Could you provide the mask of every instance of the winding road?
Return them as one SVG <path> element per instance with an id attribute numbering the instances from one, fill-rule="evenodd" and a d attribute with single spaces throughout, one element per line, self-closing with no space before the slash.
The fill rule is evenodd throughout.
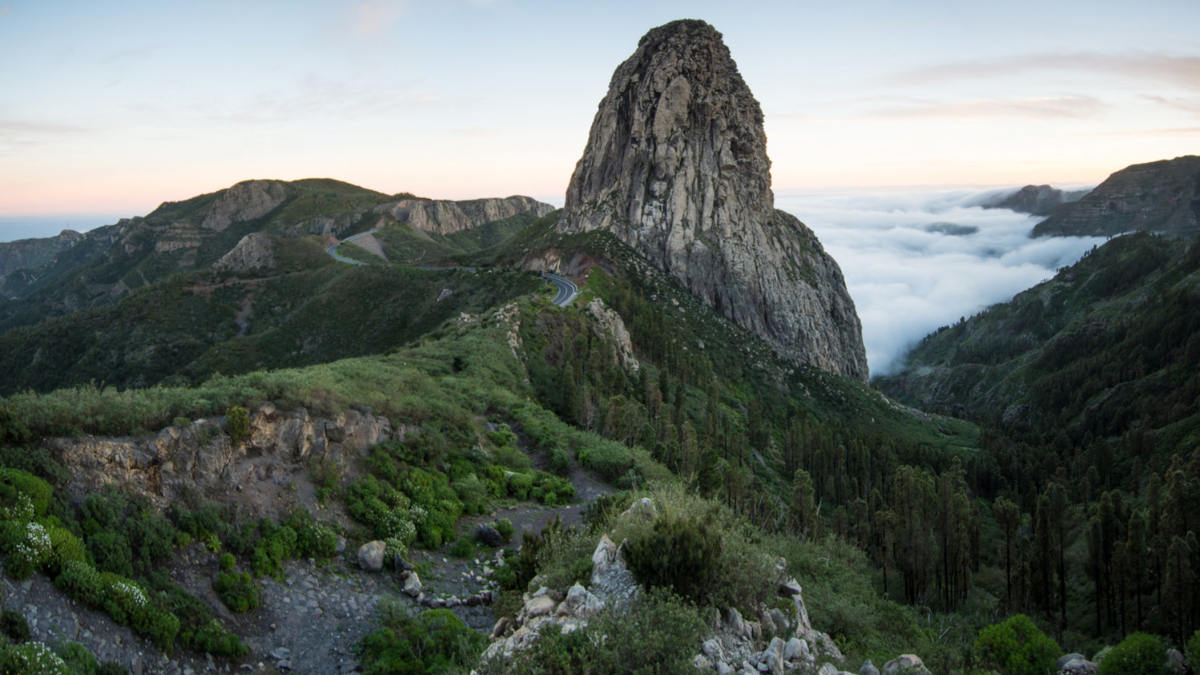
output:
<path id="1" fill-rule="evenodd" d="M 349 258 L 337 253 L 336 249 L 342 244 L 366 236 L 371 235 L 376 231 L 372 229 L 352 235 L 338 241 L 326 249 L 326 253 L 335 259 L 341 262 L 357 265 L 364 265 L 368 263 Z"/>
<path id="2" fill-rule="evenodd" d="M 542 276 L 552 282 L 558 290 L 556 297 L 552 300 L 553 304 L 559 307 L 564 307 L 572 301 L 578 293 L 578 288 L 576 284 L 565 278 L 555 274 L 543 271 Z"/>
<path id="3" fill-rule="evenodd" d="M 578 294 L 578 286 L 568 279 L 553 273 L 543 272 L 541 276 L 551 282 L 557 288 L 557 294 L 551 302 L 558 307 L 566 307 Z M 352 235 L 338 241 L 326 248 L 326 253 L 338 261 L 355 265 L 364 265 L 368 263 L 349 258 L 337 253 L 337 249 L 341 244 L 352 241 L 358 238 L 373 234 L 376 230 L 372 229 Z M 440 271 L 448 268 L 427 266 L 412 266 L 416 269 L 431 271 Z M 474 272 L 476 268 L 464 267 L 459 269 Z"/>

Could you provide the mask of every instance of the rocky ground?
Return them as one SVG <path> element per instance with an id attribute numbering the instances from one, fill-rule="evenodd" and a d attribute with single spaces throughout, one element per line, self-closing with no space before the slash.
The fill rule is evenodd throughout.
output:
<path id="1" fill-rule="evenodd" d="M 60 593 L 50 579 L 40 575 L 21 583 L 0 577 L 0 604 L 25 616 L 34 639 L 50 644 L 65 641 L 80 642 L 102 661 L 115 661 L 135 673 L 177 674 L 245 671 L 254 672 L 351 673 L 358 665 L 355 649 L 362 637 L 377 627 L 376 610 L 382 597 L 392 596 L 415 611 L 420 607 L 447 606 L 468 625 L 485 632 L 491 630 L 496 618 L 487 604 L 468 605 L 460 601 L 492 589 L 487 572 L 495 566 L 495 554 L 482 547 L 477 556 L 465 560 L 450 555 L 448 546 L 438 552 L 414 551 L 411 557 L 424 588 L 418 598 L 403 594 L 404 580 L 395 570 L 367 573 L 359 569 L 356 546 L 349 546 L 331 562 L 289 561 L 282 581 L 263 577 L 257 581 L 263 586 L 262 607 L 241 616 L 228 611 L 212 591 L 218 557 L 197 543 L 179 554 L 170 571 L 172 579 L 206 602 L 230 628 L 243 637 L 251 653 L 238 663 L 215 660 L 178 649 L 168 656 L 128 628 L 115 624 L 105 614 L 85 608 Z M 580 523 L 585 505 L 612 489 L 578 468 L 570 475 L 577 492 L 577 503 L 558 508 L 526 503 L 508 506 L 493 513 L 464 520 L 461 532 L 472 532 L 477 525 L 505 517 L 514 523 L 515 534 L 506 547 L 519 547 L 522 530 L 536 532 L 557 515 L 567 525 Z"/>

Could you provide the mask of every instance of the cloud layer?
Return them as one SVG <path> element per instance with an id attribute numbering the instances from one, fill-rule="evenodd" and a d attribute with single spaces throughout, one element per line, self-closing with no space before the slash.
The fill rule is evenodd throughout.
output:
<path id="1" fill-rule="evenodd" d="M 958 191 L 832 192 L 777 193 L 776 206 L 798 217 L 814 230 L 828 252 L 839 262 L 863 325 L 863 335 L 872 375 L 888 374 L 901 365 L 904 354 L 930 331 L 973 314 L 994 303 L 1006 301 L 1019 292 L 1053 275 L 1056 269 L 1072 263 L 1104 238 L 1081 237 L 1029 239 L 1029 232 L 1039 219 L 1003 209 L 983 209 L 977 206 L 986 192 L 962 190 Z"/>

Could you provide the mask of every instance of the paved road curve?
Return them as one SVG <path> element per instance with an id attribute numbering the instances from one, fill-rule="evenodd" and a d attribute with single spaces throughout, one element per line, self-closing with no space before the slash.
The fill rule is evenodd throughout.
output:
<path id="1" fill-rule="evenodd" d="M 543 272 L 542 276 L 552 282 L 558 290 L 558 293 L 552 302 L 559 307 L 564 307 L 571 302 L 578 293 L 578 287 L 574 283 L 567 279 L 553 273 Z"/>
<path id="2" fill-rule="evenodd" d="M 373 234 L 375 230 L 372 229 L 352 235 L 335 243 L 326 249 L 327 254 L 339 261 L 356 265 L 364 265 L 368 263 L 349 258 L 337 253 L 336 249 L 342 244 L 367 235 Z"/>

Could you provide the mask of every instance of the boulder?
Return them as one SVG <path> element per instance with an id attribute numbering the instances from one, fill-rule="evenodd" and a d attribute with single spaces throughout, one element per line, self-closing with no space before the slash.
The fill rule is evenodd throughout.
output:
<path id="1" fill-rule="evenodd" d="M 882 669 L 882 675 L 898 675 L 902 674 L 915 675 L 932 675 L 931 671 L 926 668 L 919 656 L 912 654 L 904 654 L 894 659 L 887 662 Z"/>
<path id="2" fill-rule="evenodd" d="M 788 661 L 805 660 L 809 659 L 809 649 L 807 643 L 800 638 L 792 637 L 787 642 L 784 649 L 783 654 L 784 659 Z"/>
<path id="3" fill-rule="evenodd" d="M 409 572 L 405 579 L 402 591 L 407 595 L 415 598 L 420 596 L 423 586 L 416 571 L 414 570 Z"/>
<path id="4" fill-rule="evenodd" d="M 859 671 L 859 675 L 881 675 L 879 669 L 875 667 L 871 660 L 869 659 L 862 664 Z"/>
<path id="5" fill-rule="evenodd" d="M 480 524 L 476 530 L 475 537 L 479 542 L 489 547 L 494 548 L 501 546 L 503 543 L 503 537 L 494 527 L 484 524 Z"/>
<path id="6" fill-rule="evenodd" d="M 384 555 L 386 549 L 386 545 L 383 541 L 375 540 L 364 544 L 358 549 L 357 556 L 358 564 L 364 571 L 377 572 L 382 571 Z"/>
<path id="7" fill-rule="evenodd" d="M 564 600 L 557 609 L 558 615 L 568 615 L 583 618 L 591 617 L 605 607 L 603 601 L 588 591 L 577 582 L 568 591 Z"/>
<path id="8" fill-rule="evenodd" d="M 1070 654 L 1071 659 L 1064 661 L 1060 658 L 1057 671 L 1058 675 L 1096 675 L 1098 671 L 1098 665 L 1085 659 L 1082 655 L 1076 654 Z"/>

